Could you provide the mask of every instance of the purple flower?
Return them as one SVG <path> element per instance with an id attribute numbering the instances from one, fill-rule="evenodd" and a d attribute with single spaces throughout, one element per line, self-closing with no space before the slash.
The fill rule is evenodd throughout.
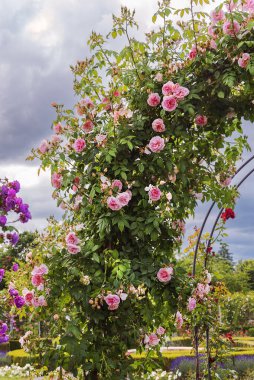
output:
<path id="1" fill-rule="evenodd" d="M 16 181 L 11 182 L 10 185 L 15 191 L 17 193 L 18 193 L 20 189 L 20 185 L 19 181 L 15 180 Z"/>
<path id="2" fill-rule="evenodd" d="M 0 335 L 1 335 L 5 334 L 8 329 L 8 327 L 6 323 L 2 323 L 1 325 L 0 323 Z"/>
<path id="3" fill-rule="evenodd" d="M 14 300 L 14 302 L 17 308 L 21 308 L 25 303 L 25 299 L 21 296 L 16 296 Z"/>
<path id="4" fill-rule="evenodd" d="M 0 215 L 0 226 L 2 227 L 6 225 L 7 221 L 7 217 L 4 215 Z"/>
<path id="5" fill-rule="evenodd" d="M 11 289 L 13 288 L 9 289 L 9 292 L 10 296 L 15 297 L 17 297 L 19 294 L 17 290 L 15 289 Z"/>
<path id="6" fill-rule="evenodd" d="M 0 277 L 4 277 L 5 271 L 2 267 L 0 270 Z"/>
<path id="7" fill-rule="evenodd" d="M 12 270 L 15 272 L 17 272 L 19 268 L 19 264 L 18 263 L 14 263 L 12 267 Z"/>
<path id="8" fill-rule="evenodd" d="M 15 198 L 16 196 L 16 191 L 15 190 L 11 188 L 11 189 L 8 190 L 8 197 L 11 198 Z"/>
<path id="9" fill-rule="evenodd" d="M 19 240 L 19 234 L 15 232 L 11 234 L 6 235 L 8 236 L 7 237 L 12 245 L 16 245 Z"/>
<path id="10" fill-rule="evenodd" d="M 7 343 L 9 340 L 9 336 L 4 334 L 5 335 L 0 336 L 0 344 L 3 343 Z"/>

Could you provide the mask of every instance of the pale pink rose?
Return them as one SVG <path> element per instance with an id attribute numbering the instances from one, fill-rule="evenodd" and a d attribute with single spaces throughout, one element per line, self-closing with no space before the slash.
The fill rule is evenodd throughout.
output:
<path id="1" fill-rule="evenodd" d="M 116 211 L 121 209 L 122 208 L 122 204 L 120 202 L 116 197 L 110 196 L 109 198 L 108 196 L 107 203 L 108 207 L 112 210 Z"/>
<path id="2" fill-rule="evenodd" d="M 254 0 L 247 0 L 245 4 L 244 5 L 244 10 L 245 10 L 251 13 L 254 13 Z"/>
<path id="3" fill-rule="evenodd" d="M 78 238 L 74 232 L 69 232 L 65 239 L 65 240 L 67 244 L 72 244 L 77 245 L 79 243 L 79 239 Z"/>
<path id="4" fill-rule="evenodd" d="M 61 142 L 61 138 L 57 135 L 52 135 L 51 140 L 53 144 L 57 144 Z"/>
<path id="5" fill-rule="evenodd" d="M 219 10 L 213 10 L 211 13 L 211 18 L 213 23 L 215 24 L 220 21 L 224 19 L 225 16 L 223 11 L 221 9 Z"/>
<path id="6" fill-rule="evenodd" d="M 42 295 L 41 294 L 38 298 L 38 305 L 41 306 L 47 306 L 47 303 L 45 297 Z"/>
<path id="7" fill-rule="evenodd" d="M 93 131 L 94 127 L 94 125 L 92 121 L 91 120 L 87 120 L 82 126 L 82 128 L 85 133 L 89 133 L 89 132 Z"/>
<path id="8" fill-rule="evenodd" d="M 120 297 L 118 295 L 114 294 L 110 294 L 105 297 L 104 298 L 105 302 L 107 303 L 109 311 L 110 310 L 115 310 L 119 307 L 120 301 Z"/>
<path id="9" fill-rule="evenodd" d="M 161 326 L 160 325 L 156 331 L 157 334 L 160 335 L 164 335 L 164 334 L 166 330 Z"/>
<path id="10" fill-rule="evenodd" d="M 122 207 L 127 206 L 131 198 L 129 192 L 125 191 L 127 192 L 119 193 L 116 198 L 119 202 Z"/>
<path id="11" fill-rule="evenodd" d="M 225 181 L 220 182 L 220 183 L 222 187 L 226 187 L 230 185 L 232 181 L 232 177 L 229 177 L 224 180 Z"/>
<path id="12" fill-rule="evenodd" d="M 159 119 L 155 119 L 152 123 L 152 127 L 155 132 L 164 132 L 166 128 L 165 129 L 165 125 L 162 119 L 158 118 Z"/>
<path id="13" fill-rule="evenodd" d="M 205 295 L 207 295 L 210 291 L 210 286 L 207 284 L 198 283 L 197 285 L 196 292 L 197 296 L 201 299 L 203 299 Z"/>
<path id="14" fill-rule="evenodd" d="M 62 132 L 62 127 L 60 123 L 56 124 L 53 126 L 54 133 L 55 132 L 57 134 L 61 134 Z"/>
<path id="15" fill-rule="evenodd" d="M 94 108 L 94 104 L 90 98 L 88 97 L 85 98 L 80 101 L 80 105 L 83 107 L 86 107 L 91 109 Z"/>
<path id="16" fill-rule="evenodd" d="M 171 192 L 168 192 L 166 195 L 167 200 L 170 202 L 172 200 L 172 196 Z"/>
<path id="17" fill-rule="evenodd" d="M 157 187 L 153 186 L 149 189 L 148 193 L 150 201 L 155 202 L 153 201 L 158 201 L 161 197 L 162 194 L 160 189 Z"/>
<path id="18" fill-rule="evenodd" d="M 195 193 L 195 198 L 198 200 L 202 200 L 203 198 L 203 194 L 201 193 Z"/>
<path id="19" fill-rule="evenodd" d="M 215 50 L 217 49 L 217 45 L 215 41 L 213 40 L 211 40 L 210 43 L 210 47 Z"/>
<path id="20" fill-rule="evenodd" d="M 67 244 L 67 249 L 70 254 L 76 254 L 80 252 L 80 250 L 81 250 L 79 246 L 75 244 L 69 244 L 71 243 Z"/>
<path id="21" fill-rule="evenodd" d="M 123 292 L 119 294 L 120 299 L 123 301 L 125 301 L 127 299 L 128 295 L 129 294 Z"/>
<path id="22" fill-rule="evenodd" d="M 197 54 L 197 50 L 195 46 L 193 46 L 189 53 L 188 57 L 192 60 L 196 58 Z"/>
<path id="23" fill-rule="evenodd" d="M 73 149 L 78 153 L 82 152 L 85 148 L 86 147 L 86 143 L 84 139 L 80 138 L 79 138 L 77 139 L 76 139 L 73 145 Z"/>
<path id="24" fill-rule="evenodd" d="M 165 96 L 163 97 L 162 106 L 165 111 L 173 112 L 171 111 L 173 111 L 177 108 L 178 104 L 177 101 L 174 96 Z"/>
<path id="25" fill-rule="evenodd" d="M 38 149 L 39 149 L 39 150 L 42 154 L 47 153 L 45 152 L 49 149 L 49 145 L 47 141 L 48 140 L 43 140 L 40 145 Z"/>
<path id="26" fill-rule="evenodd" d="M 32 252 L 28 252 L 26 255 L 26 262 L 30 262 L 32 258 Z"/>
<path id="27" fill-rule="evenodd" d="M 33 285 L 33 286 L 38 287 L 41 285 L 43 285 L 44 281 L 43 276 L 40 274 L 34 274 L 36 275 L 32 275 L 32 279 L 31 281 Z"/>
<path id="28" fill-rule="evenodd" d="M 101 144 L 106 140 L 107 136 L 108 135 L 103 134 L 99 134 L 95 136 L 95 139 L 98 144 Z"/>
<path id="29" fill-rule="evenodd" d="M 153 333 L 149 335 L 148 338 L 148 342 L 149 346 L 154 346 L 158 345 L 160 340 L 156 334 L 154 333 Z"/>
<path id="30" fill-rule="evenodd" d="M 182 314 L 178 311 L 177 310 L 176 316 L 176 320 L 177 328 L 180 329 L 182 328 L 183 323 L 183 319 Z"/>
<path id="31" fill-rule="evenodd" d="M 240 29 L 240 25 L 235 19 L 232 23 L 232 21 L 225 21 L 225 23 L 223 25 L 223 32 L 228 35 L 233 36 L 239 33 Z"/>
<path id="32" fill-rule="evenodd" d="M 151 93 L 148 97 L 147 102 L 149 106 L 154 107 L 158 106 L 160 103 L 160 97 L 158 93 Z"/>
<path id="33" fill-rule="evenodd" d="M 166 268 L 162 268 L 158 271 L 157 276 L 158 280 L 161 282 L 166 283 L 170 281 L 173 273 L 173 268 L 171 267 L 164 267 Z"/>
<path id="34" fill-rule="evenodd" d="M 159 136 L 154 136 L 150 141 L 148 145 L 148 148 L 154 153 L 160 152 L 160 151 L 164 149 L 165 145 L 165 143 L 164 139 Z"/>
<path id="35" fill-rule="evenodd" d="M 185 87 L 181 86 L 177 86 L 173 94 L 175 97 L 175 98 L 179 100 L 183 100 L 185 97 L 189 95 L 189 89 L 188 89 Z"/>
<path id="36" fill-rule="evenodd" d="M 162 82 L 163 81 L 163 77 L 162 73 L 157 73 L 154 78 L 157 82 Z"/>
<path id="37" fill-rule="evenodd" d="M 57 188 L 55 189 L 60 189 L 62 184 L 63 178 L 61 174 L 56 172 L 52 174 L 51 180 L 53 187 Z"/>
<path id="38" fill-rule="evenodd" d="M 193 311 L 196 307 L 196 299 L 191 297 L 188 299 L 188 305 L 187 307 L 188 311 Z"/>
<path id="39" fill-rule="evenodd" d="M 32 272 L 30 273 L 33 275 L 40 274 L 38 275 L 43 275 L 48 274 L 48 267 L 44 264 L 39 265 L 41 266 L 36 266 L 34 267 Z"/>
<path id="40" fill-rule="evenodd" d="M 205 277 L 206 275 L 205 282 L 206 284 L 210 284 L 212 280 L 212 275 L 207 271 L 209 270 L 205 270 Z"/>
<path id="41" fill-rule="evenodd" d="M 30 306 L 31 304 L 32 306 L 32 302 L 34 297 L 34 290 L 30 291 L 26 288 L 24 290 L 23 288 L 22 294 L 25 300 L 26 305 Z"/>
<path id="42" fill-rule="evenodd" d="M 242 68 L 246 68 L 248 65 L 250 61 L 250 55 L 247 53 L 243 53 L 241 57 L 241 58 L 238 59 L 238 65 Z"/>
<path id="43" fill-rule="evenodd" d="M 200 126 L 205 126 L 207 124 L 208 120 L 206 116 L 202 115 L 197 115 L 195 119 L 195 123 Z"/>
<path id="44" fill-rule="evenodd" d="M 123 185 L 121 181 L 116 179 L 117 180 L 113 180 L 112 184 L 112 188 L 113 188 L 117 187 L 119 192 L 120 190 L 121 192 Z"/>
<path id="45" fill-rule="evenodd" d="M 214 39 L 218 38 L 217 37 L 217 36 L 214 29 L 213 25 L 209 25 L 208 30 L 208 35 L 212 37 Z"/>
<path id="46" fill-rule="evenodd" d="M 171 81 L 168 81 L 168 82 L 164 84 L 162 88 L 162 92 L 164 96 L 168 96 L 173 95 L 173 94 L 175 90 L 176 85 Z"/>

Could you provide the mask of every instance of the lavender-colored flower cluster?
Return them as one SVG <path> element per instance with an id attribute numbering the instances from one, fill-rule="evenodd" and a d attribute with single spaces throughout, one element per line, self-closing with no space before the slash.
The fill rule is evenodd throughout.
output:
<path id="1" fill-rule="evenodd" d="M 23 223 L 28 222 L 31 218 L 31 214 L 29 210 L 29 205 L 24 203 L 23 202 L 22 198 L 18 197 L 17 194 L 20 190 L 20 185 L 18 181 L 9 182 L 7 181 L 0 181 L 3 184 L 0 188 L 0 211 L 3 215 L 0 215 L 0 226 L 3 227 L 7 224 L 7 218 L 6 216 L 8 212 L 13 211 L 19 215 L 19 221 Z"/>
<path id="2" fill-rule="evenodd" d="M 20 296 L 17 290 L 12 288 L 10 288 L 9 291 L 10 296 L 12 297 L 17 308 L 23 308 L 21 307 L 25 304 L 25 300 L 24 297 Z"/>
<path id="3" fill-rule="evenodd" d="M 6 333 L 8 329 L 8 328 L 7 324 L 0 321 L 0 344 L 3 343 L 4 343 L 8 342 L 9 338 L 9 337 Z"/>

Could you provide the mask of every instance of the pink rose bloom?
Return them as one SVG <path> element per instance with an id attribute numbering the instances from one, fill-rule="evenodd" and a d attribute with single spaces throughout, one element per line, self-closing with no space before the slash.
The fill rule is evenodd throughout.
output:
<path id="1" fill-rule="evenodd" d="M 201 299 L 203 299 L 205 295 L 207 295 L 210 291 L 210 286 L 207 284 L 198 283 L 197 286 L 196 292 L 197 296 Z"/>
<path id="2" fill-rule="evenodd" d="M 86 107 L 91 109 L 94 108 L 94 104 L 90 98 L 88 97 L 85 98 L 80 101 L 80 105 L 83 107 Z"/>
<path id="3" fill-rule="evenodd" d="M 214 29 L 213 25 L 209 25 L 208 30 L 208 35 L 215 39 L 217 38 L 217 36 L 214 30 Z"/>
<path id="4" fill-rule="evenodd" d="M 170 112 L 175 110 L 176 109 L 178 105 L 177 101 L 174 96 L 164 96 L 163 98 L 162 105 L 163 109 Z"/>
<path id="5" fill-rule="evenodd" d="M 210 43 L 210 47 L 215 50 L 217 49 L 217 45 L 215 41 L 213 40 L 211 40 Z"/>
<path id="6" fill-rule="evenodd" d="M 250 61 L 250 55 L 247 53 L 243 53 L 241 57 L 241 58 L 238 59 L 238 65 L 242 68 L 246 68 L 248 65 Z"/>
<path id="7" fill-rule="evenodd" d="M 165 143 L 164 139 L 159 136 L 154 136 L 150 141 L 148 145 L 148 147 L 151 151 L 155 153 L 159 152 L 164 149 L 165 145 Z"/>
<path id="8" fill-rule="evenodd" d="M 197 115 L 195 119 L 195 123 L 200 126 L 205 126 L 207 124 L 208 120 L 206 116 L 202 115 Z"/>
<path id="9" fill-rule="evenodd" d="M 118 295 L 114 294 L 110 294 L 104 297 L 104 299 L 108 306 L 108 310 L 115 310 L 119 307 L 120 301 L 120 297 Z"/>
<path id="10" fill-rule="evenodd" d="M 157 201 L 160 199 L 162 194 L 160 189 L 158 187 L 152 186 L 149 190 L 148 192 L 149 198 L 152 202 Z"/>
<path id="11" fill-rule="evenodd" d="M 55 132 L 57 134 L 63 133 L 62 132 L 62 127 L 60 123 L 56 124 L 53 126 L 54 133 Z"/>
<path id="12" fill-rule="evenodd" d="M 150 346 L 154 346 L 158 345 L 160 340 L 155 333 L 153 333 L 149 335 L 148 338 L 148 342 L 147 342 Z"/>
<path id="13" fill-rule="evenodd" d="M 225 21 L 225 23 L 223 25 L 223 30 L 224 34 L 231 35 L 229 36 L 234 36 L 234 35 L 239 33 L 240 29 L 240 25 L 235 19 L 232 24 L 232 21 Z"/>
<path id="14" fill-rule="evenodd" d="M 75 244 L 69 244 L 71 243 L 67 244 L 67 249 L 70 254 L 76 254 L 80 252 L 80 250 L 81 250 L 79 246 Z"/>
<path id="15" fill-rule="evenodd" d="M 165 125 L 162 119 L 158 118 L 159 119 L 155 119 L 152 123 L 152 129 L 156 132 L 160 132 L 158 133 L 164 132 L 166 128 L 165 129 Z"/>
<path id="16" fill-rule="evenodd" d="M 129 193 L 130 192 L 125 191 L 127 192 L 125 192 L 118 194 L 116 198 L 119 202 L 122 207 L 126 206 L 126 204 L 127 206 L 129 202 L 131 198 L 131 197 Z"/>
<path id="17" fill-rule="evenodd" d="M 51 180 L 53 187 L 57 188 L 55 189 L 60 189 L 61 187 L 63 178 L 61 174 L 56 172 L 52 174 Z"/>
<path id="18" fill-rule="evenodd" d="M 109 198 L 108 196 L 107 203 L 108 207 L 112 210 L 116 211 L 121 209 L 122 208 L 122 204 L 120 202 L 116 197 L 110 196 Z"/>
<path id="19" fill-rule="evenodd" d="M 79 139 L 76 139 L 73 145 L 74 150 L 78 153 L 82 152 L 85 148 L 86 147 L 86 143 L 84 139 L 80 138 L 77 138 Z"/>
<path id="20" fill-rule="evenodd" d="M 41 285 L 43 285 L 44 281 L 43 276 L 40 274 L 34 274 L 33 276 L 32 274 L 32 279 L 31 281 L 33 285 L 33 286 L 38 287 Z"/>
<path id="21" fill-rule="evenodd" d="M 44 296 L 42 295 L 38 297 L 38 306 L 47 306 L 47 303 Z"/>
<path id="22" fill-rule="evenodd" d="M 25 300 L 26 305 L 31 306 L 32 304 L 32 303 L 34 296 L 34 290 L 30 291 L 29 290 L 25 288 L 24 290 L 23 288 L 22 294 Z"/>
<path id="23" fill-rule="evenodd" d="M 102 144 L 103 142 L 107 137 L 107 135 L 103 134 L 99 134 L 95 136 L 95 139 L 98 144 Z"/>
<path id="24" fill-rule="evenodd" d="M 223 11 L 221 10 L 215 10 L 211 12 L 212 23 L 213 22 L 215 24 L 220 21 L 224 19 L 224 15 L 225 16 Z"/>
<path id="25" fill-rule="evenodd" d="M 254 13 L 254 0 L 247 0 L 245 4 L 244 5 L 244 10 L 245 10 L 251 13 Z"/>
<path id="26" fill-rule="evenodd" d="M 94 127 L 94 125 L 92 121 L 91 120 L 87 120 L 82 126 L 82 128 L 85 133 L 89 133 L 89 132 L 93 131 Z"/>
<path id="27" fill-rule="evenodd" d="M 166 283 L 170 281 L 173 273 L 173 268 L 171 267 L 164 267 L 166 268 L 162 268 L 158 271 L 157 276 L 158 280 L 161 282 Z"/>
<path id="28" fill-rule="evenodd" d="M 49 148 L 49 146 L 47 140 L 43 140 L 40 145 L 38 149 L 39 149 L 39 150 L 43 155 Z"/>
<path id="29" fill-rule="evenodd" d="M 188 57 L 192 60 L 196 58 L 197 54 L 197 50 L 195 46 L 193 46 L 189 53 Z"/>
<path id="30" fill-rule="evenodd" d="M 168 192 L 166 195 L 167 200 L 170 202 L 172 200 L 172 196 L 171 192 Z"/>
<path id="31" fill-rule="evenodd" d="M 230 177 L 226 178 L 224 181 L 220 182 L 220 183 L 222 187 L 226 187 L 230 185 L 232 181 L 232 178 Z"/>
<path id="32" fill-rule="evenodd" d="M 189 90 L 186 88 L 182 86 L 177 86 L 173 94 L 174 95 L 176 99 L 181 100 L 182 100 L 187 96 L 189 95 Z"/>
<path id="33" fill-rule="evenodd" d="M 182 314 L 178 311 L 177 310 L 176 316 L 176 320 L 177 328 L 180 329 L 182 328 L 183 323 L 183 319 Z"/>
<path id="34" fill-rule="evenodd" d="M 112 188 L 113 188 L 117 187 L 119 192 L 120 190 L 121 192 L 123 185 L 121 181 L 116 179 L 116 181 L 115 179 L 112 183 Z"/>
<path id="35" fill-rule="evenodd" d="M 60 137 L 56 134 L 54 135 L 52 135 L 51 140 L 53 144 L 56 144 L 60 142 L 61 141 Z"/>
<path id="36" fill-rule="evenodd" d="M 164 96 L 168 96 L 173 95 L 173 94 L 175 90 L 176 85 L 171 81 L 168 81 L 168 82 L 164 84 L 162 88 L 162 92 Z"/>
<path id="37" fill-rule="evenodd" d="M 67 244 L 73 244 L 75 245 L 79 243 L 79 239 L 78 238 L 74 232 L 70 232 L 66 237 L 65 240 Z"/>
<path id="38" fill-rule="evenodd" d="M 154 78 L 157 82 L 162 82 L 163 78 L 163 77 L 162 73 L 157 73 Z"/>
<path id="39" fill-rule="evenodd" d="M 120 92 L 116 90 L 115 92 L 114 90 L 113 96 L 118 97 L 120 96 Z"/>
<path id="40" fill-rule="evenodd" d="M 188 311 L 193 311 L 196 307 L 196 299 L 191 297 L 188 299 L 188 305 L 187 307 Z"/>
<path id="41" fill-rule="evenodd" d="M 158 93 L 151 93 L 148 97 L 147 102 L 149 106 L 154 107 L 158 106 L 160 103 L 160 97 Z"/>
<path id="42" fill-rule="evenodd" d="M 41 266 L 36 266 L 34 267 L 32 272 L 30 273 L 33 275 L 38 274 L 43 275 L 48 274 L 48 267 L 44 264 L 39 265 Z"/>
<path id="43" fill-rule="evenodd" d="M 231 0 L 228 2 L 230 3 L 226 5 L 228 11 L 231 12 L 239 6 L 238 2 L 233 1 L 235 0 Z"/>
<path id="44" fill-rule="evenodd" d="M 156 331 L 157 334 L 160 335 L 164 335 L 164 334 L 166 330 L 161 326 L 160 325 Z"/>

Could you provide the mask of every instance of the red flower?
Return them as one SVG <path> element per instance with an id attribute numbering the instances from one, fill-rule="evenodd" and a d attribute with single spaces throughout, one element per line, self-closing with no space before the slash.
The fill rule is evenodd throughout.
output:
<path id="1" fill-rule="evenodd" d="M 221 215 L 221 220 L 222 218 L 225 223 L 226 221 L 227 220 L 231 218 L 234 219 L 235 217 L 235 212 L 230 208 L 226 208 L 222 214 Z"/>
<path id="2" fill-rule="evenodd" d="M 212 252 L 212 246 L 208 246 L 206 250 L 206 251 L 208 254 Z"/>

